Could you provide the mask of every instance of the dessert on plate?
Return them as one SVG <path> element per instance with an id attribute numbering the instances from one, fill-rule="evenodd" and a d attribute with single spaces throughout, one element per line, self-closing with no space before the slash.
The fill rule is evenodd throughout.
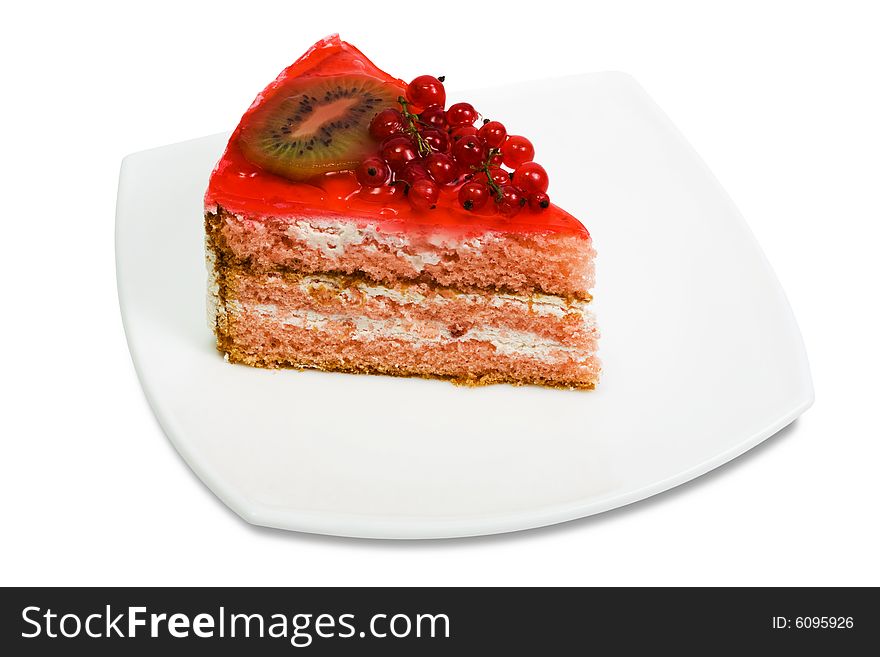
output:
<path id="1" fill-rule="evenodd" d="M 442 378 L 473 385 L 499 382 L 593 389 L 600 371 L 597 349 L 598 332 L 590 307 L 595 255 L 590 234 L 578 220 L 549 201 L 547 171 L 534 160 L 534 147 L 526 137 L 510 135 L 500 121 L 483 119 L 469 102 L 446 103 L 443 79 L 422 75 L 407 84 L 381 71 L 353 46 L 333 36 L 319 42 L 264 89 L 243 116 L 211 176 L 205 199 L 206 250 L 209 274 L 209 320 L 219 348 L 229 361 L 259 367 L 285 367 Z"/>

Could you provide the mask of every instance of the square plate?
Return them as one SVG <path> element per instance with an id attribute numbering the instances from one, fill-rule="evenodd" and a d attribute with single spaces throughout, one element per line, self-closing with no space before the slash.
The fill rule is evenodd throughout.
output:
<path id="1" fill-rule="evenodd" d="M 798 417 L 813 401 L 812 385 L 802 339 L 782 289 L 745 222 L 700 158 L 634 80 L 620 73 L 599 73 L 471 92 L 468 97 L 482 112 L 531 137 L 551 177 L 553 200 L 586 223 L 598 249 L 595 307 L 602 333 L 603 376 L 596 391 L 584 392 L 501 385 L 473 389 L 438 381 L 316 372 L 270 371 L 227 364 L 216 350 L 206 322 L 202 198 L 211 171 L 229 135 L 217 135 L 130 155 L 124 160 L 120 176 L 116 233 L 118 289 L 127 338 L 140 381 L 164 431 L 191 468 L 218 497 L 249 522 L 293 530 L 362 537 L 419 538 L 464 536 L 519 530 L 582 517 L 634 502 L 692 479 L 742 454 Z M 552 121 L 545 121 L 544 98 L 557 97 Z"/>

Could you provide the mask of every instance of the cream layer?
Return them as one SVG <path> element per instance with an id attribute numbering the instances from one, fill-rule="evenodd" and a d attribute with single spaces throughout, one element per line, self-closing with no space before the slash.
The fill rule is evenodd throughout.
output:
<path id="1" fill-rule="evenodd" d="M 433 321 L 380 320 L 349 315 L 320 313 L 308 310 L 281 311 L 273 304 L 243 304 L 238 301 L 229 301 L 226 309 L 233 315 L 245 312 L 253 312 L 264 318 L 283 325 L 320 331 L 330 329 L 334 324 L 345 323 L 353 325 L 352 340 L 365 340 L 388 339 L 420 346 L 469 341 L 474 340 L 491 344 L 499 354 L 520 357 L 549 362 L 564 360 L 586 361 L 592 353 L 529 332 L 519 331 L 501 327 L 475 327 L 458 336 L 453 336 L 444 323 Z"/>
<path id="2" fill-rule="evenodd" d="M 488 295 L 458 292 L 446 290 L 441 294 L 427 296 L 412 287 L 400 288 L 389 288 L 385 286 L 365 282 L 345 283 L 338 277 L 319 275 L 304 275 L 299 282 L 300 289 L 307 293 L 316 290 L 327 290 L 352 301 L 356 300 L 352 287 L 356 292 L 371 298 L 386 298 L 396 303 L 424 305 L 428 303 L 442 305 L 463 300 L 468 303 L 481 304 L 486 301 Z M 528 295 L 520 294 L 494 293 L 489 296 L 489 303 L 494 307 L 500 308 L 514 306 L 521 310 L 540 315 L 559 317 L 574 313 L 583 315 L 589 328 L 595 324 L 592 314 L 588 311 L 589 302 L 573 300 L 569 301 L 561 297 L 537 293 Z"/>

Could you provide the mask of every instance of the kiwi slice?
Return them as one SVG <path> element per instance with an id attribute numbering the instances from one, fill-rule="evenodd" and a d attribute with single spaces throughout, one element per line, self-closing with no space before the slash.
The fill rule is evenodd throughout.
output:
<path id="1" fill-rule="evenodd" d="M 368 131 L 370 120 L 382 109 L 396 105 L 401 90 L 396 86 L 371 77 L 356 74 L 298 79 L 293 80 L 255 108 L 242 127 L 239 140 L 243 153 L 250 161 L 275 174 L 297 181 L 305 180 L 324 172 L 354 169 L 364 158 L 375 152 L 377 146 Z"/>

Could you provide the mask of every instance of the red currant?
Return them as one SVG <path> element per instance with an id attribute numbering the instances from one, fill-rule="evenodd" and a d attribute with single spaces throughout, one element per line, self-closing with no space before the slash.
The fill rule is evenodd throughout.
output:
<path id="1" fill-rule="evenodd" d="M 450 136 L 453 143 L 465 136 L 471 136 L 469 135 L 478 136 L 478 130 L 474 126 L 470 125 L 466 125 L 464 126 L 459 126 L 452 129 L 450 133 Z"/>
<path id="2" fill-rule="evenodd" d="M 410 188 L 407 196 L 413 208 L 417 210 L 429 210 L 435 208 L 439 195 L 439 186 L 433 181 L 428 178 L 422 178 L 415 181 Z"/>
<path id="3" fill-rule="evenodd" d="M 507 171 L 498 167 L 490 167 L 487 175 L 492 182 L 500 187 L 510 183 L 510 177 Z"/>
<path id="4" fill-rule="evenodd" d="M 395 176 L 396 180 L 404 181 L 408 186 L 412 186 L 417 180 L 430 177 L 429 171 L 420 160 L 411 160 L 405 164 Z"/>
<path id="5" fill-rule="evenodd" d="M 447 126 L 446 119 L 446 112 L 442 105 L 433 105 L 428 107 L 419 114 L 419 120 L 426 125 L 445 130 Z"/>
<path id="6" fill-rule="evenodd" d="M 485 151 L 482 141 L 475 135 L 466 135 L 454 143 L 452 150 L 453 157 L 461 164 L 467 166 L 481 163 L 485 155 Z"/>
<path id="7" fill-rule="evenodd" d="M 497 121 L 487 121 L 479 130 L 479 135 L 491 148 L 500 148 L 504 143 L 507 136 L 507 132 L 504 125 Z"/>
<path id="8" fill-rule="evenodd" d="M 383 185 L 387 182 L 390 175 L 390 169 L 382 158 L 374 156 L 366 159 L 359 165 L 355 171 L 356 177 L 361 184 L 366 187 L 379 187 Z"/>
<path id="9" fill-rule="evenodd" d="M 533 162 L 526 162 L 518 167 L 515 171 L 513 177 L 513 183 L 519 187 L 527 194 L 533 194 L 546 192 L 549 185 L 549 179 L 546 171 L 540 164 Z"/>
<path id="10" fill-rule="evenodd" d="M 535 153 L 532 143 L 524 137 L 515 135 L 509 137 L 505 143 L 501 147 L 504 164 L 509 167 L 515 169 L 521 165 L 532 160 Z"/>
<path id="11" fill-rule="evenodd" d="M 417 150 L 415 145 L 409 137 L 404 135 L 394 136 L 384 141 L 380 150 L 381 157 L 385 160 L 392 171 L 398 171 L 409 161 L 417 158 Z"/>
<path id="12" fill-rule="evenodd" d="M 428 144 L 433 152 L 448 152 L 450 145 L 449 135 L 445 131 L 435 128 L 426 128 L 421 131 L 421 136 Z"/>
<path id="13" fill-rule="evenodd" d="M 379 112 L 372 120 L 369 127 L 369 131 L 372 137 L 377 140 L 381 140 L 394 134 L 402 132 L 405 127 L 405 120 L 401 112 L 393 108 L 389 108 Z"/>
<path id="14" fill-rule="evenodd" d="M 550 201 L 549 196 L 545 193 L 541 192 L 530 195 L 528 202 L 530 207 L 533 211 L 540 212 L 547 209 L 550 205 Z"/>
<path id="15" fill-rule="evenodd" d="M 426 168 L 436 182 L 441 185 L 445 185 L 453 182 L 458 177 L 458 168 L 452 157 L 444 153 L 432 153 L 426 159 Z"/>
<path id="16" fill-rule="evenodd" d="M 406 88 L 406 97 L 413 107 L 414 110 L 419 111 L 432 105 L 445 105 L 446 96 L 445 89 L 442 83 L 438 78 L 428 75 L 422 75 L 415 78 Z"/>
<path id="17" fill-rule="evenodd" d="M 446 116 L 447 122 L 451 127 L 455 127 L 463 125 L 472 125 L 478 119 L 478 114 L 474 107 L 470 104 L 465 102 L 460 102 L 452 105 L 447 111 Z"/>
<path id="18" fill-rule="evenodd" d="M 478 210 L 485 206 L 491 195 L 490 191 L 487 185 L 475 181 L 471 181 L 463 185 L 459 190 L 458 196 L 459 202 L 464 209 L 469 211 Z"/>
<path id="19" fill-rule="evenodd" d="M 500 196 L 496 201 L 496 205 L 499 212 L 502 216 L 510 218 L 516 215 L 520 212 L 527 202 L 526 196 L 515 185 L 509 184 L 501 188 Z"/>

